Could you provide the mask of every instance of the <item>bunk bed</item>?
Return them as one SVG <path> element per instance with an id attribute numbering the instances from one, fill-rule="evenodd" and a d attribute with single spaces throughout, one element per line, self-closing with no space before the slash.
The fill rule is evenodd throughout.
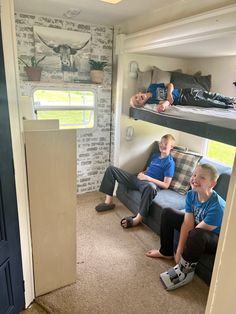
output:
<path id="1" fill-rule="evenodd" d="M 172 106 L 162 113 L 158 113 L 145 108 L 130 108 L 130 117 L 136 120 L 141 120 L 181 131 L 217 141 L 234 146 L 236 146 L 236 109 L 227 109 L 227 110 L 215 108 L 202 108 L 178 106 Z"/>
<path id="2" fill-rule="evenodd" d="M 209 56 L 209 44 L 212 40 L 219 45 L 227 37 L 232 43 L 236 37 L 236 21 L 235 17 L 236 11 L 236 5 L 234 4 L 187 18 L 162 25 L 124 36 L 123 41 L 123 53 L 129 53 L 172 56 L 178 53 L 181 48 L 182 57 L 188 57 L 189 50 L 194 56 Z M 141 120 L 153 123 L 170 128 L 185 132 L 231 145 L 236 146 L 236 110 L 232 109 L 204 108 L 173 106 L 163 113 L 158 113 L 148 109 L 140 108 L 130 108 L 129 113 L 130 117 L 136 120 Z M 216 48 L 210 51 L 212 57 L 219 53 Z M 174 84 L 175 88 L 186 88 L 184 86 L 179 87 Z M 186 50 L 186 56 L 184 54 Z"/>
<path id="3" fill-rule="evenodd" d="M 236 21 L 235 17 L 236 9 L 236 4 L 223 8 L 185 19 L 128 35 L 121 35 L 117 42 L 118 60 L 118 77 L 120 80 L 117 85 L 118 96 L 130 89 L 125 80 L 127 76 L 124 73 L 124 54 L 131 54 L 129 61 L 134 59 L 133 54 L 145 54 L 171 57 L 175 52 L 177 56 L 181 49 L 181 57 L 187 57 L 191 47 L 191 54 L 195 53 L 195 57 L 208 57 L 208 41 L 212 39 L 219 39 L 219 43 L 222 43 L 221 39 L 224 35 L 229 37 L 233 44 L 236 40 Z M 220 109 L 222 110 L 206 109 L 204 114 L 202 108 L 198 108 L 197 112 L 192 112 L 193 108 L 183 108 L 174 106 L 162 113 L 157 113 L 147 109 L 139 108 L 129 108 L 129 115 L 132 119 L 145 121 L 192 134 L 236 146 L 236 111 Z M 214 275 L 212 279 L 209 293 L 207 310 L 211 307 L 215 308 L 225 306 L 224 297 L 221 297 L 222 289 L 229 287 L 228 291 L 231 291 L 235 283 L 235 276 L 226 276 L 225 270 L 230 268 L 232 262 L 232 243 L 235 238 L 235 212 L 234 207 L 236 200 L 236 159 L 235 159 L 227 193 L 227 204 L 224 215 L 224 221 L 215 261 L 214 266 Z M 143 149 L 143 138 L 142 133 L 146 134 L 145 126 L 137 121 L 141 127 L 134 141 L 122 144 L 122 154 L 118 155 L 120 150 L 115 151 L 115 159 L 119 166 L 125 166 L 128 171 L 129 162 L 133 164 L 140 161 L 133 156 L 138 152 Z M 118 111 L 118 126 L 123 128 L 129 126 L 131 122 L 127 118 L 127 101 L 132 94 L 117 97 L 118 107 L 125 100 L 122 110 Z M 118 158 L 129 150 L 132 157 L 128 160 Z M 128 196 L 130 206 L 136 206 L 135 199 Z M 210 51 L 212 57 L 217 56 L 218 51 L 215 49 Z M 206 41 L 198 47 L 196 43 L 201 40 Z M 119 194 L 123 197 L 127 196 L 121 189 Z M 225 182 L 219 180 L 222 186 L 226 186 Z M 120 144 L 121 140 L 118 136 L 118 148 Z M 233 258 L 236 257 L 234 250 L 233 252 Z M 231 298 L 233 301 L 233 293 L 231 293 Z M 155 209 L 153 213 L 158 214 Z"/>

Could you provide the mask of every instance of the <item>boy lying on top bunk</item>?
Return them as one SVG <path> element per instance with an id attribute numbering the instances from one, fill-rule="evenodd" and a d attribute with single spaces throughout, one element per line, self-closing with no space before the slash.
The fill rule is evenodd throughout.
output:
<path id="1" fill-rule="evenodd" d="M 193 88 L 175 89 L 172 83 L 166 85 L 163 83 L 156 83 L 149 86 L 146 93 L 138 93 L 131 97 L 130 101 L 130 105 L 137 108 L 142 107 L 156 111 L 160 113 L 165 111 L 168 107 L 172 105 L 193 106 L 208 108 L 212 107 L 224 109 L 232 108 L 236 109 L 236 97 L 230 97 L 217 93 L 212 93 L 204 90 Z"/>

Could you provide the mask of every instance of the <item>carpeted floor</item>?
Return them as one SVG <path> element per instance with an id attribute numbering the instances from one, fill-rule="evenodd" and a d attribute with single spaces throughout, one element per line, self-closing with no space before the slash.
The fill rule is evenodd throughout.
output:
<path id="1" fill-rule="evenodd" d="M 120 225 L 120 221 L 123 216 L 130 215 L 130 211 L 125 208 L 119 201 L 115 199 L 116 206 L 114 210 L 98 214 L 93 207 L 103 200 L 103 195 L 98 192 L 82 194 L 78 198 L 77 227 L 77 283 L 37 298 L 36 301 L 46 312 L 56 314 L 124 314 L 139 314 L 164 313 L 169 314 L 176 313 L 197 314 L 204 313 L 208 294 L 208 286 L 195 275 L 193 282 L 186 286 L 171 292 L 165 291 L 159 279 L 159 274 L 175 264 L 171 261 L 147 258 L 144 254 L 150 248 L 159 247 L 159 237 L 144 225 L 124 230 Z"/>

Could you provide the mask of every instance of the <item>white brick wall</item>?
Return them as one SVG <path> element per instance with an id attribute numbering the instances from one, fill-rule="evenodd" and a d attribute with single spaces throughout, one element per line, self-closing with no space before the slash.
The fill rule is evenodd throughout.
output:
<path id="1" fill-rule="evenodd" d="M 112 155 L 114 142 L 111 121 L 111 117 L 112 113 L 111 108 L 111 98 L 112 58 L 113 28 L 104 26 L 86 24 L 50 17 L 36 16 L 19 13 L 15 13 L 15 18 L 17 42 L 18 56 L 33 56 L 35 52 L 34 47 L 34 41 L 33 26 L 39 26 L 60 28 L 66 30 L 91 33 L 91 58 L 107 61 L 109 65 L 106 69 L 104 81 L 102 86 L 97 88 L 97 106 L 98 110 L 97 115 L 97 127 L 92 130 L 77 130 L 77 189 L 78 193 L 85 193 L 83 192 L 98 190 L 102 177 L 106 168 L 113 159 Z M 22 95 L 26 95 L 30 93 L 28 86 L 24 82 L 26 78 L 23 64 L 19 63 L 21 86 L 21 91 Z M 54 73 L 48 73 L 44 71 L 42 77 L 51 82 L 57 78 Z"/>

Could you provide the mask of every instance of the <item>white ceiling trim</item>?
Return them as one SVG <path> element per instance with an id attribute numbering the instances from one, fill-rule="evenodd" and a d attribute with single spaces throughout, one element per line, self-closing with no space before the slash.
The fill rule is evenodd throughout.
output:
<path id="1" fill-rule="evenodd" d="M 158 48 L 168 47 L 172 48 L 182 44 L 199 42 L 216 38 L 220 38 L 231 35 L 236 35 L 236 5 L 229 5 L 231 6 L 224 7 L 220 9 L 214 10 L 187 18 L 176 21 L 172 23 L 168 23 L 160 26 L 124 36 L 123 52 L 128 53 L 138 53 L 142 52 L 155 51 L 158 53 Z"/>

